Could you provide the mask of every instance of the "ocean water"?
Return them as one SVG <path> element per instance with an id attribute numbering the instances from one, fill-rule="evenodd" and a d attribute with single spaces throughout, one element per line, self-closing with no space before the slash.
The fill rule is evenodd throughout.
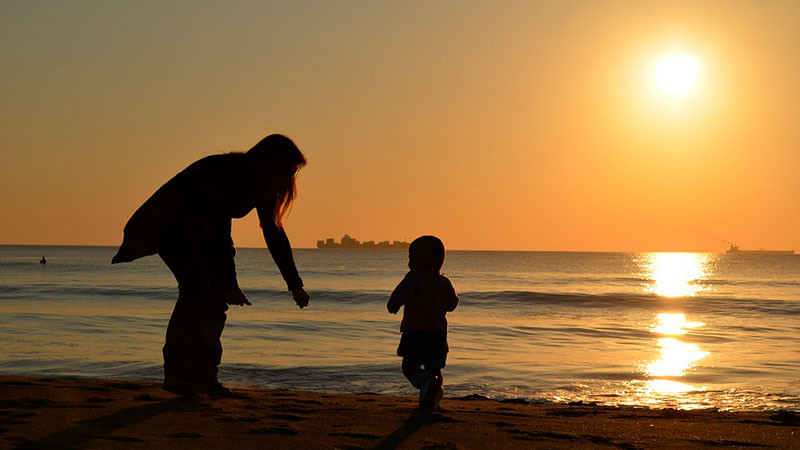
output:
<path id="1" fill-rule="evenodd" d="M 544 402 L 591 401 L 603 404 L 731 410 L 800 410 L 800 255 L 738 255 L 687 253 L 490 252 L 450 251 L 444 269 L 462 299 L 460 307 L 449 315 L 451 351 L 444 371 L 446 396 L 478 394 L 496 398 L 520 398 Z M 224 353 L 219 377 L 226 384 L 336 392 L 415 393 L 400 372 L 400 359 L 395 355 L 401 317 L 386 312 L 385 300 L 407 271 L 404 251 L 374 251 L 297 249 L 294 256 L 312 299 L 310 306 L 302 311 L 295 306 L 266 249 L 240 249 L 236 259 L 240 284 L 254 306 L 231 308 L 223 337 Z M 39 376 L 99 377 L 158 381 L 162 377 L 161 352 L 165 330 L 177 293 L 175 280 L 157 256 L 111 267 L 109 263 L 116 247 L 0 246 L 0 373 Z M 38 263 L 46 255 L 47 265 Z"/>

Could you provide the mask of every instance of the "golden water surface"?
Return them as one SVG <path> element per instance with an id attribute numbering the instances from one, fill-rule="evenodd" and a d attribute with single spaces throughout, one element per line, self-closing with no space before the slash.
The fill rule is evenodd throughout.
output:
<path id="1" fill-rule="evenodd" d="M 692 341 L 692 332 L 706 325 L 706 324 L 681 312 L 683 304 L 707 288 L 703 282 L 711 276 L 713 255 L 692 253 L 653 253 L 644 255 L 638 262 L 643 274 L 647 279 L 645 290 L 670 300 L 670 310 L 656 314 L 654 321 L 648 329 L 654 336 L 657 357 L 640 365 L 640 370 L 645 379 L 636 390 L 634 397 L 641 403 L 663 403 L 664 399 L 672 397 L 676 404 L 685 409 L 701 407 L 700 397 L 685 394 L 704 391 L 704 386 L 695 386 L 684 381 L 687 374 L 709 353 Z"/>

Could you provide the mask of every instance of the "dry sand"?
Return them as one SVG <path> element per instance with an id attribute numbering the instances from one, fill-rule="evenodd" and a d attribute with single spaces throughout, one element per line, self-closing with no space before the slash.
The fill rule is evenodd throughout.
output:
<path id="1" fill-rule="evenodd" d="M 0 448 L 95 448 L 100 449 L 203 448 L 396 449 L 634 448 L 800 448 L 800 416 L 793 413 L 723 413 L 708 411 L 655 410 L 629 407 L 602 407 L 590 404 L 563 405 L 507 403 L 484 399 L 445 399 L 445 412 L 427 416 L 415 415 L 415 398 L 364 394 L 330 394 L 245 388 L 236 389 L 242 398 L 184 400 L 166 392 L 153 383 L 74 379 L 39 379 L 6 376 L 0 377 Z"/>

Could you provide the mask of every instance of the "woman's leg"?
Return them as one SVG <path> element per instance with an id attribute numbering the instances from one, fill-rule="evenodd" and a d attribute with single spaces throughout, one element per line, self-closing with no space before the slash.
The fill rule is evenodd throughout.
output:
<path id="1" fill-rule="evenodd" d="M 230 235 L 230 219 L 226 225 L 213 224 L 211 230 L 201 248 L 201 258 L 206 269 L 208 287 L 207 294 L 203 299 L 200 321 L 200 329 L 201 333 L 197 343 L 198 347 L 198 358 L 196 362 L 195 381 L 200 391 L 213 394 L 218 392 L 222 387 L 218 381 L 217 374 L 223 350 L 221 342 L 221 336 L 226 322 L 228 306 L 225 301 L 224 291 L 231 283 L 235 283 L 235 272 L 233 268 L 233 257 L 235 253 Z"/>
<path id="2" fill-rule="evenodd" d="M 186 232 L 172 232 L 162 243 L 159 254 L 172 272 L 178 282 L 179 296 L 169 324 L 164 349 L 165 379 L 191 382 L 199 391 L 210 392 L 218 390 L 217 372 L 222 353 L 221 336 L 226 320 L 227 305 L 224 299 L 224 290 L 235 276 L 232 266 L 233 251 L 229 223 L 211 224 L 203 233 L 187 239 Z"/>
<path id="3" fill-rule="evenodd" d="M 209 226 L 205 232 L 192 238 L 187 238 L 186 233 L 178 232 L 170 233 L 162 243 L 159 254 L 172 272 L 178 282 L 179 296 L 168 326 L 165 345 L 163 350 L 165 365 L 165 385 L 173 383 L 190 383 L 197 391 L 215 393 L 222 387 L 217 380 L 218 366 L 221 362 L 222 348 L 220 339 L 226 319 L 227 304 L 224 299 L 224 291 L 235 275 L 232 268 L 233 253 L 229 221 Z"/>
<path id="4" fill-rule="evenodd" d="M 175 385 L 177 390 L 185 390 L 186 385 L 193 386 L 196 373 L 196 363 L 199 357 L 199 343 L 202 338 L 203 303 L 208 294 L 208 276 L 198 255 L 190 245 L 173 242 L 158 253 L 174 275 L 178 283 L 179 295 L 167 328 L 165 343 L 163 350 L 165 377 L 165 389 Z"/>
<path id="5" fill-rule="evenodd" d="M 196 343 L 197 347 L 197 358 L 195 365 L 194 381 L 200 391 L 204 392 L 213 393 L 220 389 L 221 385 L 218 381 L 217 374 L 223 351 L 221 341 L 221 337 L 227 317 L 225 311 L 228 307 L 224 303 L 222 293 L 217 293 L 212 288 L 207 303 L 203 308 L 202 313 L 198 319 L 200 334 Z"/>

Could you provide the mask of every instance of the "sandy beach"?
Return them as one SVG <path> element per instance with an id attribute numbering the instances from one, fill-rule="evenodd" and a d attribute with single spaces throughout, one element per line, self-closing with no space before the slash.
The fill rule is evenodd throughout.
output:
<path id="1" fill-rule="evenodd" d="M 632 448 L 684 448 L 741 447 L 800 448 L 800 416 L 792 412 L 768 413 L 660 410 L 629 407 L 603 407 L 590 404 L 532 404 L 496 401 L 478 397 L 445 400 L 445 412 L 423 417 L 415 414 L 415 398 L 369 394 L 332 394 L 237 387 L 238 398 L 184 400 L 162 390 L 156 383 L 87 379 L 41 379 L 3 375 L 0 379 L 0 442 L 2 448 L 270 448 L 392 449 Z"/>

